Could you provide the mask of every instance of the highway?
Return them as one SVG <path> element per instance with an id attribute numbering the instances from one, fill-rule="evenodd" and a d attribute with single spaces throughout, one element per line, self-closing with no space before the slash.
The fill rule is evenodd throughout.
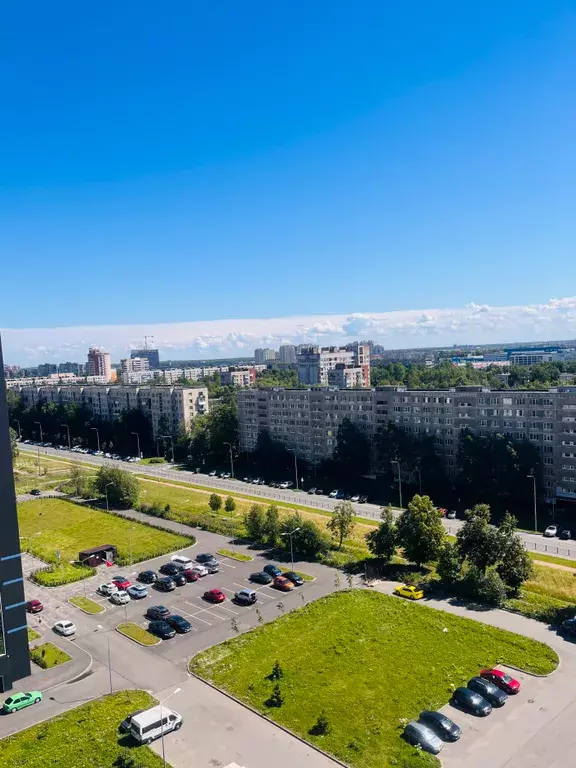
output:
<path id="1" fill-rule="evenodd" d="M 202 488 L 221 492 L 242 494 L 280 503 L 284 502 L 327 511 L 332 510 L 339 502 L 324 496 L 310 495 L 303 491 L 285 490 L 248 484 L 236 479 L 223 479 L 202 474 L 197 474 L 168 464 L 146 465 L 112 460 L 89 454 L 73 453 L 46 447 L 40 447 L 40 454 L 66 461 L 73 461 L 94 465 L 113 464 L 139 475 L 145 475 L 167 481 L 188 482 Z M 526 550 L 576 560 L 576 540 L 562 541 L 556 538 L 545 538 L 540 534 L 518 531 Z M 376 504 L 353 504 L 358 517 L 379 521 L 381 508 Z M 464 522 L 456 519 L 443 521 L 449 534 L 455 535 Z M 27 444 L 19 443 L 17 447 L 24 452 L 37 455 L 39 447 Z M 399 509 L 394 509 L 395 513 L 399 514 Z"/>

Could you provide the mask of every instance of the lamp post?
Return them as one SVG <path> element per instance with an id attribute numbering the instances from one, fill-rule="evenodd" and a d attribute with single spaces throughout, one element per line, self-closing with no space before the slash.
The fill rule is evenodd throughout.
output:
<path id="1" fill-rule="evenodd" d="M 234 478 L 234 466 L 233 459 L 232 444 L 228 442 L 223 443 L 229 446 L 230 463 L 231 467 L 231 477 Z"/>
<path id="2" fill-rule="evenodd" d="M 110 482 L 105 485 L 106 506 L 106 508 L 109 513 L 109 506 L 108 493 L 107 488 L 112 485 L 114 485 L 114 483 L 112 482 Z"/>
<path id="3" fill-rule="evenodd" d="M 109 681 L 110 693 L 112 694 L 113 690 L 112 677 L 111 660 L 110 637 L 109 632 L 105 632 L 107 639 L 107 655 L 108 661 Z M 94 631 L 94 632 L 98 632 L 104 629 L 102 625 L 98 625 Z"/>
<path id="4" fill-rule="evenodd" d="M 98 428 L 94 427 L 91 427 L 90 429 L 96 432 L 97 440 L 97 448 L 99 454 L 100 452 L 100 443 L 99 432 Z"/>
<path id="5" fill-rule="evenodd" d="M 533 482 L 533 500 L 534 522 L 534 529 L 536 533 L 538 531 L 537 510 L 537 494 L 536 479 L 534 474 L 529 474 L 526 478 L 531 478 Z"/>
<path id="6" fill-rule="evenodd" d="M 171 435 L 161 435 L 160 438 L 163 439 L 170 439 L 171 443 L 171 445 L 172 463 L 174 463 L 174 448 L 173 439 Z"/>
<path id="7" fill-rule="evenodd" d="M 293 547 L 293 538 L 292 538 L 295 533 L 300 530 L 300 527 L 296 527 L 293 531 L 281 534 L 281 536 L 289 536 L 290 544 L 291 566 L 292 573 L 294 570 Z"/>
<path id="8" fill-rule="evenodd" d="M 137 440 L 137 454 L 139 459 L 143 457 L 142 456 L 140 448 L 140 442 L 139 433 L 134 431 L 130 433 L 136 436 Z"/>
<path id="9" fill-rule="evenodd" d="M 160 702 L 161 734 L 162 754 L 163 764 L 164 768 L 167 768 L 166 758 L 165 754 L 164 735 L 163 711 L 163 707 L 166 701 L 172 696 L 180 692 L 182 689 L 178 687 L 162 701 Z"/>
<path id="10" fill-rule="evenodd" d="M 295 477 L 295 480 L 296 490 L 299 490 L 298 471 L 296 450 L 294 449 L 289 448 L 288 450 L 294 454 Z"/>
<path id="11" fill-rule="evenodd" d="M 391 464 L 396 464 L 397 466 L 398 472 L 399 494 L 399 501 L 400 509 L 402 509 L 402 480 L 401 475 L 400 464 L 398 460 L 393 460 L 392 459 Z"/>
<path id="12" fill-rule="evenodd" d="M 69 450 L 71 447 L 71 443 L 70 432 L 68 424 L 61 424 L 61 426 L 66 428 L 67 432 L 68 446 Z"/>
<path id="13" fill-rule="evenodd" d="M 40 459 L 40 444 L 38 446 L 37 456 L 38 472 L 38 476 L 42 475 L 41 474 Z M 42 427 L 40 421 L 34 421 L 34 424 L 38 424 L 39 425 L 40 437 L 40 443 L 42 443 L 43 441 L 43 434 Z"/>
<path id="14" fill-rule="evenodd" d="M 21 432 L 20 421 L 16 419 L 13 419 L 13 421 L 17 424 L 18 428 L 18 437 L 20 441 L 21 439 Z"/>

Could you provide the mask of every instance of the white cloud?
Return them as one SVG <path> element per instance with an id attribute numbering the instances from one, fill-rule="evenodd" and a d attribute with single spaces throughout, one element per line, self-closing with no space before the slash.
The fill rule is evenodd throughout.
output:
<path id="1" fill-rule="evenodd" d="M 90 326 L 43 329 L 3 329 L 2 333 L 5 363 L 34 364 L 45 361 L 84 360 L 89 346 L 100 346 L 109 350 L 115 362 L 129 354 L 130 350 L 140 346 L 145 335 L 153 335 L 164 359 L 205 359 L 232 356 L 250 356 L 255 347 L 263 346 L 276 347 L 284 343 L 342 344 L 358 338 L 371 338 L 389 348 L 417 346 L 445 346 L 457 343 L 489 343 L 531 340 L 568 339 L 576 337 L 576 297 L 549 300 L 545 303 L 523 306 L 496 307 L 473 303 L 455 309 L 434 309 L 257 319 L 203 321 L 146 325 Z"/>

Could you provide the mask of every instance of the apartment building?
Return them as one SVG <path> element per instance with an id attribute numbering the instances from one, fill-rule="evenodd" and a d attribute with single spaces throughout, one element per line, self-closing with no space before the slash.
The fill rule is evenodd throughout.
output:
<path id="1" fill-rule="evenodd" d="M 299 383 L 313 385 L 329 385 L 329 372 L 341 367 L 348 368 L 362 368 L 362 383 L 359 385 L 368 388 L 370 384 L 370 353 L 369 346 L 355 343 L 347 347 L 328 347 L 322 348 L 314 346 L 301 349 L 296 356 Z"/>
<path id="2" fill-rule="evenodd" d="M 223 386 L 229 385 L 233 385 L 241 387 L 249 387 L 256 382 L 256 368 L 240 369 L 231 369 L 228 371 L 220 373 L 220 381 Z"/>
<path id="3" fill-rule="evenodd" d="M 254 351 L 255 364 L 259 365 L 266 364 L 269 362 L 273 362 L 276 358 L 276 354 L 275 350 L 268 348 L 259 348 Z"/>
<path id="4" fill-rule="evenodd" d="M 89 349 L 87 356 L 87 362 L 86 371 L 87 375 L 96 376 L 104 376 L 106 381 L 110 381 L 112 378 L 112 370 L 109 352 L 104 351 L 97 347 Z"/>
<path id="5" fill-rule="evenodd" d="M 146 347 L 142 349 L 137 349 L 131 350 L 131 358 L 144 358 L 148 360 L 149 365 L 149 369 L 160 369 L 160 364 L 159 351 L 160 350 Z"/>
<path id="6" fill-rule="evenodd" d="M 560 387 L 544 391 L 522 390 L 492 390 L 480 387 L 459 387 L 443 390 L 410 390 L 400 387 L 382 387 L 369 390 L 352 390 L 312 388 L 306 390 L 272 389 L 245 390 L 238 394 L 241 450 L 253 451 L 260 429 L 267 429 L 272 437 L 283 442 L 301 457 L 311 461 L 318 461 L 331 455 L 334 449 L 339 425 L 346 417 L 362 428 L 372 438 L 381 424 L 391 420 L 414 435 L 433 437 L 438 455 L 442 458 L 449 473 L 454 472 L 460 430 L 467 428 L 482 436 L 503 432 L 518 440 L 528 440 L 538 448 L 544 467 L 544 490 L 548 498 L 576 499 L 576 387 Z"/>
<path id="7" fill-rule="evenodd" d="M 285 365 L 292 365 L 296 363 L 296 346 L 289 344 L 279 346 L 278 357 L 278 362 Z"/>
<path id="8" fill-rule="evenodd" d="M 19 391 L 27 408 L 42 400 L 58 403 L 74 403 L 85 406 L 94 414 L 104 419 L 114 419 L 119 417 L 124 410 L 140 408 L 150 417 L 155 438 L 160 433 L 159 426 L 161 419 L 164 423 L 163 432 L 177 435 L 183 432 L 188 432 L 195 417 L 207 413 L 209 409 L 207 388 L 202 387 L 194 388 L 170 386 L 81 386 L 62 386 L 21 387 Z"/>
<path id="9" fill-rule="evenodd" d="M 365 380 L 365 374 L 363 368 L 351 365 L 337 364 L 334 369 L 328 371 L 328 384 L 340 389 L 363 388 Z"/>

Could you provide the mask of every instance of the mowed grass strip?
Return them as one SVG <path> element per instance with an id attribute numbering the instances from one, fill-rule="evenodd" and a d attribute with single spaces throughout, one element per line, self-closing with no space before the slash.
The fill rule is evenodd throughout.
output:
<path id="1" fill-rule="evenodd" d="M 34 641 L 40 638 L 42 636 L 37 631 L 30 627 L 27 627 L 27 631 L 28 641 L 29 643 Z"/>
<path id="2" fill-rule="evenodd" d="M 118 549 L 119 556 L 126 561 L 129 557 L 131 536 L 134 562 L 155 557 L 191 545 L 190 538 L 167 531 L 158 530 L 131 520 L 115 516 L 61 499 L 38 499 L 18 504 L 18 516 L 21 534 L 31 552 L 47 562 L 53 563 L 57 562 L 56 551 L 60 551 L 60 560 L 65 563 L 77 559 L 80 550 L 104 544 L 114 544 Z"/>
<path id="3" fill-rule="evenodd" d="M 436 709 L 447 703 L 453 690 L 485 667 L 504 662 L 529 672 L 548 673 L 555 669 L 559 659 L 552 649 L 541 643 L 483 624 L 375 592 L 353 590 L 333 594 L 266 625 L 198 654 L 190 663 L 191 670 L 229 692 L 349 764 L 364 768 L 381 768 L 385 766 L 421 766 L 437 764 L 435 759 L 408 746 L 400 737 L 404 721 L 414 718 L 424 709 Z M 283 707 L 271 708 L 266 705 L 274 684 L 268 677 L 278 659 L 284 673 L 279 683 L 284 699 Z M 320 738 L 309 732 L 324 711 L 332 730 Z"/>
<path id="4" fill-rule="evenodd" d="M 53 643 L 47 642 L 43 644 L 36 646 L 30 650 L 30 658 L 36 665 L 43 669 L 49 669 L 71 661 L 71 657 L 67 653 L 56 646 Z"/>
<path id="5" fill-rule="evenodd" d="M 242 553 L 227 549 L 220 549 L 215 552 L 219 555 L 242 562 L 249 562 L 254 560 L 254 557 Z"/>
<path id="6" fill-rule="evenodd" d="M 8 737 L 0 741 L 0 765 L 4 768 L 44 768 L 62 766 L 73 768 L 94 768 L 101 766 L 129 765 L 128 757 L 132 756 L 138 768 L 161 768 L 163 760 L 146 746 L 128 750 L 126 737 L 121 738 L 117 730 L 119 725 L 126 716 L 136 710 L 149 708 L 157 703 L 147 692 L 131 690 L 119 692 L 76 708 L 57 717 Z M 126 757 L 126 762 L 119 763 L 121 757 Z"/>
<path id="7" fill-rule="evenodd" d="M 130 622 L 118 624 L 117 628 L 118 632 L 143 645 L 147 646 L 151 646 L 159 644 L 161 640 L 137 624 Z"/>
<path id="8" fill-rule="evenodd" d="M 101 614 L 106 609 L 101 605 L 90 599 L 82 596 L 76 596 L 69 598 L 68 602 L 83 611 L 90 614 Z"/>

